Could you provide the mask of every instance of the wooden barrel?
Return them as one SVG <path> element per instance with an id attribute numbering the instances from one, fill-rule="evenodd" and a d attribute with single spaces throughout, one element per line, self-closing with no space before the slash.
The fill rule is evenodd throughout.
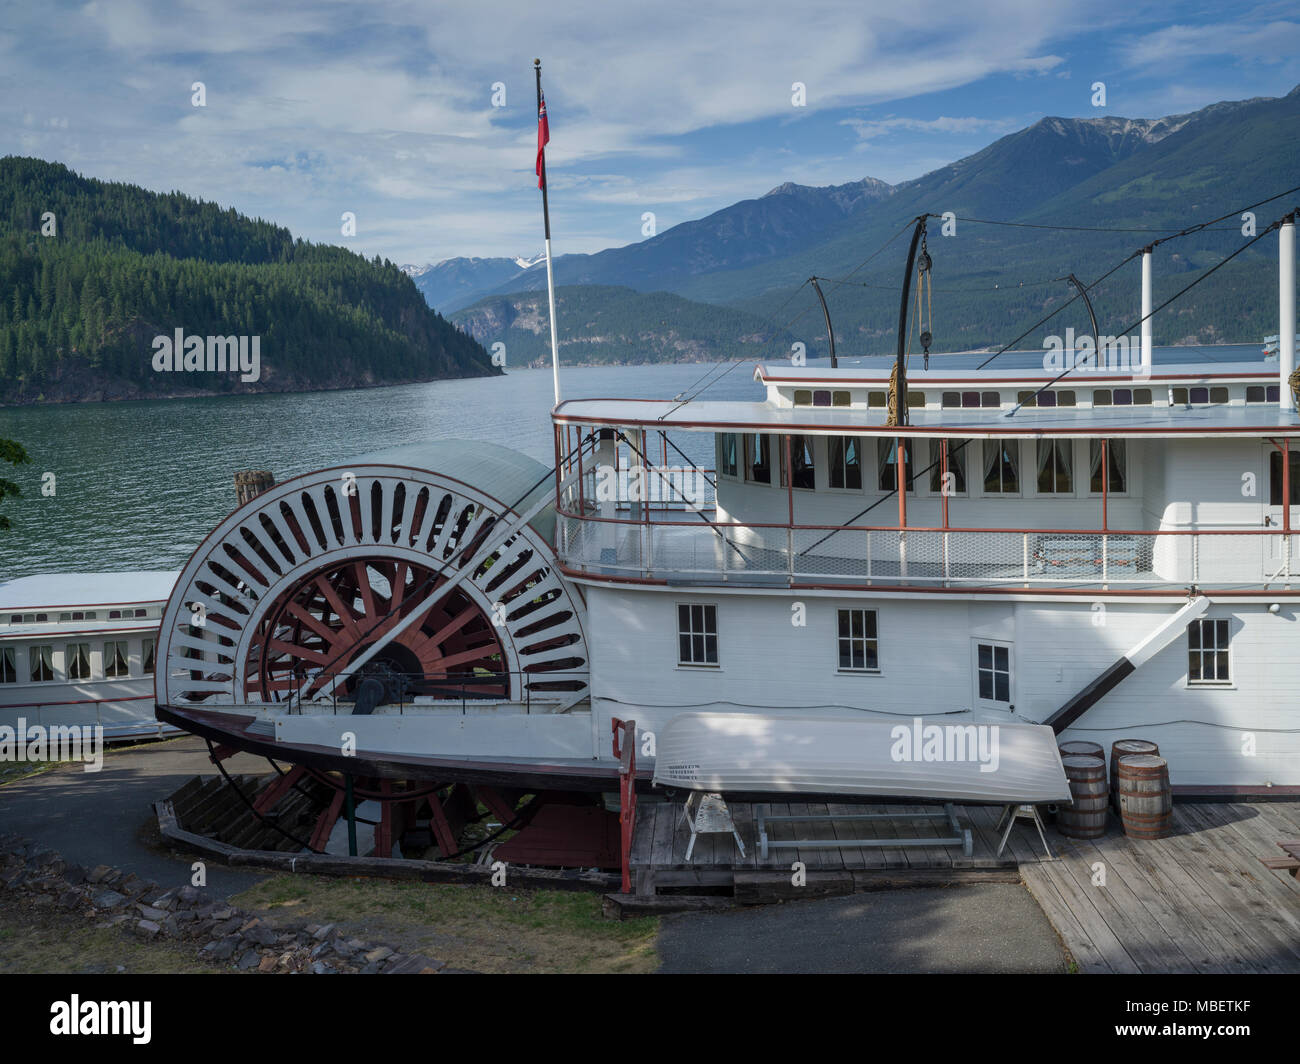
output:
<path id="1" fill-rule="evenodd" d="M 1118 792 L 1118 762 L 1120 757 L 1130 754 L 1136 754 L 1159 755 L 1159 749 L 1156 743 L 1150 741 L 1138 739 L 1117 740 L 1112 744 L 1110 766 L 1110 793 L 1111 803 L 1117 814 L 1120 812 Z"/>
<path id="2" fill-rule="evenodd" d="M 1119 757 L 1118 772 L 1120 809 L 1124 832 L 1127 836 L 1142 839 L 1153 839 L 1165 837 L 1172 831 L 1172 798 L 1167 763 L 1164 758 L 1149 754 L 1126 754 Z"/>
<path id="3" fill-rule="evenodd" d="M 1092 756 L 1105 761 L 1105 754 L 1103 746 L 1094 742 L 1078 740 L 1069 740 L 1059 744 L 1058 749 L 1062 757 L 1075 755 L 1080 756 Z"/>
<path id="4" fill-rule="evenodd" d="M 1089 839 L 1101 837 L 1105 833 L 1106 825 L 1108 792 L 1104 759 L 1085 754 L 1070 754 L 1061 758 L 1072 796 L 1072 805 L 1059 809 L 1056 827 L 1062 834 L 1072 838 Z"/>

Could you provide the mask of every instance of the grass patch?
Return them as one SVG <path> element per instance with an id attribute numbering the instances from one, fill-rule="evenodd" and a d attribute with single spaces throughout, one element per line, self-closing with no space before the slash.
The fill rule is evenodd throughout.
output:
<path id="1" fill-rule="evenodd" d="M 338 924 L 347 934 L 397 945 L 404 950 L 425 953 L 453 967 L 485 972 L 634 973 L 653 971 L 658 965 L 655 943 L 659 919 L 651 917 L 617 921 L 602 917 L 600 895 L 586 892 L 531 890 L 376 880 L 280 875 L 259 883 L 231 900 L 233 904 L 263 913 L 267 918 Z"/>
<path id="2" fill-rule="evenodd" d="M 97 928 L 94 919 L 8 897 L 0 907 L 0 974 L 49 974 L 118 973 L 120 967 L 127 974 L 152 973 L 210 973 L 223 970 L 197 960 L 194 946 L 136 939 L 119 928 Z"/>
<path id="3" fill-rule="evenodd" d="M 0 763 L 0 787 L 8 784 L 40 774 L 52 768 L 60 762 L 29 762 L 7 761 Z"/>

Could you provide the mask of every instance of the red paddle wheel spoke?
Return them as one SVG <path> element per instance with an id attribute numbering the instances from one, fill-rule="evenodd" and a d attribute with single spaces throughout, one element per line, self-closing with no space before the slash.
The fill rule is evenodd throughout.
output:
<path id="1" fill-rule="evenodd" d="M 355 685 L 348 668 L 388 633 L 411 618 L 413 612 L 422 613 L 357 669 L 393 673 L 407 677 L 418 694 L 460 699 L 463 691 L 478 696 L 508 698 L 510 682 L 502 673 L 505 657 L 501 639 L 482 608 L 459 587 L 429 605 L 422 605 L 446 577 L 407 561 L 378 558 L 339 562 L 308 575 L 280 595 L 268 611 L 247 656 L 245 689 L 250 696 L 268 701 L 288 701 L 299 694 L 308 699 L 343 674 L 335 693 L 346 701 Z"/>

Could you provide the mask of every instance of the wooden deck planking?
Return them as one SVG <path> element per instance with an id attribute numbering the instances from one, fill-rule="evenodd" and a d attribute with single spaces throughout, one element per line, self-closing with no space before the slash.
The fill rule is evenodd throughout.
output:
<path id="1" fill-rule="evenodd" d="M 1168 892 L 1181 901 L 1187 919 L 1200 925 L 1202 940 L 1218 945 L 1219 954 L 1229 973 L 1258 974 L 1265 970 L 1253 957 L 1254 952 L 1248 936 L 1237 924 L 1231 914 L 1215 902 L 1198 879 L 1189 874 L 1176 857 L 1173 839 L 1171 845 L 1147 848 L 1142 854 L 1165 885 Z"/>
<path id="2" fill-rule="evenodd" d="M 1121 835 L 1109 834 L 1090 843 L 1107 870 L 1107 889 L 1116 883 L 1121 893 L 1126 890 L 1131 892 L 1132 898 L 1126 908 L 1139 907 L 1153 920 L 1156 938 L 1174 943 L 1188 966 L 1174 958 L 1176 965 L 1171 971 L 1198 972 L 1222 974 L 1228 971 L 1217 942 L 1212 945 L 1203 940 L 1198 922 L 1190 918 L 1191 913 L 1181 911 L 1183 907 L 1169 895 L 1161 878 L 1149 869 L 1149 859 L 1143 855 L 1154 847 L 1131 847 Z"/>
<path id="3" fill-rule="evenodd" d="M 1258 843 L 1252 844 L 1246 834 L 1237 830 L 1231 820 L 1210 811 L 1211 807 L 1189 803 L 1184 806 L 1190 820 L 1209 829 L 1204 834 L 1214 842 L 1218 858 L 1231 869 L 1231 883 L 1264 928 L 1279 942 L 1295 961 L 1300 962 L 1300 892 L 1295 889 L 1293 880 L 1279 876 L 1259 863 L 1254 851 L 1263 847 Z M 1214 838 L 1216 831 L 1227 833 Z"/>
<path id="4" fill-rule="evenodd" d="M 1046 861 L 1034 827 L 1022 822 L 1013 827 L 1002 859 L 995 858 L 998 807 L 958 807 L 958 819 L 973 832 L 974 857 L 964 858 L 959 847 L 776 849 L 765 863 L 758 858 L 754 805 L 734 802 L 729 807 L 748 851 L 742 859 L 729 835 L 700 835 L 689 867 L 683 858 L 689 837 L 680 802 L 644 804 L 640 809 L 631 862 L 642 874 L 637 883 L 652 883 L 654 869 L 696 869 L 714 884 L 735 873 L 786 871 L 795 860 L 803 861 L 810 873 L 865 875 L 948 869 L 956 877 L 982 869 L 1014 865 L 1083 971 L 1129 973 L 1215 972 L 1236 974 L 1300 972 L 1300 882 L 1264 868 L 1258 857 L 1279 855 L 1278 840 L 1300 837 L 1300 803 L 1177 803 L 1174 815 L 1176 835 L 1160 840 L 1133 840 L 1123 835 L 1116 818 L 1104 838 L 1073 841 L 1048 828 L 1048 843 L 1060 860 Z M 771 837 L 848 841 L 857 838 L 927 837 L 949 830 L 944 822 L 897 820 L 851 822 L 844 820 L 769 827 Z M 891 813 L 901 816 L 922 807 L 771 802 L 772 815 Z M 1107 886 L 1093 886 L 1093 864 L 1105 865 Z"/>
<path id="5" fill-rule="evenodd" d="M 1265 972 L 1277 974 L 1299 970 L 1285 945 L 1266 927 L 1261 925 L 1252 905 L 1247 903 L 1225 861 L 1210 847 L 1193 837 L 1177 837 L 1167 841 L 1173 843 L 1167 849 L 1172 859 L 1176 860 L 1190 876 L 1194 877 L 1224 914 L 1224 919 L 1241 932 L 1239 946 L 1248 950 L 1251 960 Z"/>
<path id="6" fill-rule="evenodd" d="M 855 870 L 863 870 L 869 867 L 867 855 L 871 851 L 867 848 L 846 846 L 839 849 L 844 868 Z M 857 829 L 866 825 L 848 821 L 837 821 L 830 822 L 836 838 L 843 841 L 851 841 L 867 837 L 856 833 Z M 835 803 L 828 803 L 827 808 L 829 814 L 839 816 L 851 815 L 856 807 Z M 879 861 L 879 866 L 883 866 L 883 857 L 879 855 L 879 851 L 874 851 Z"/>

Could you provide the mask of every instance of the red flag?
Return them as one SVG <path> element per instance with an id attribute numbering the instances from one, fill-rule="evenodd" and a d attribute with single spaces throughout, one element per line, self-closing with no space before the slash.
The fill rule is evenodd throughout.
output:
<path id="1" fill-rule="evenodd" d="M 544 168 L 544 147 L 549 141 L 549 128 L 544 97 L 539 88 L 538 127 L 538 144 L 535 171 L 538 177 L 538 185 L 539 189 L 545 188 Z"/>

